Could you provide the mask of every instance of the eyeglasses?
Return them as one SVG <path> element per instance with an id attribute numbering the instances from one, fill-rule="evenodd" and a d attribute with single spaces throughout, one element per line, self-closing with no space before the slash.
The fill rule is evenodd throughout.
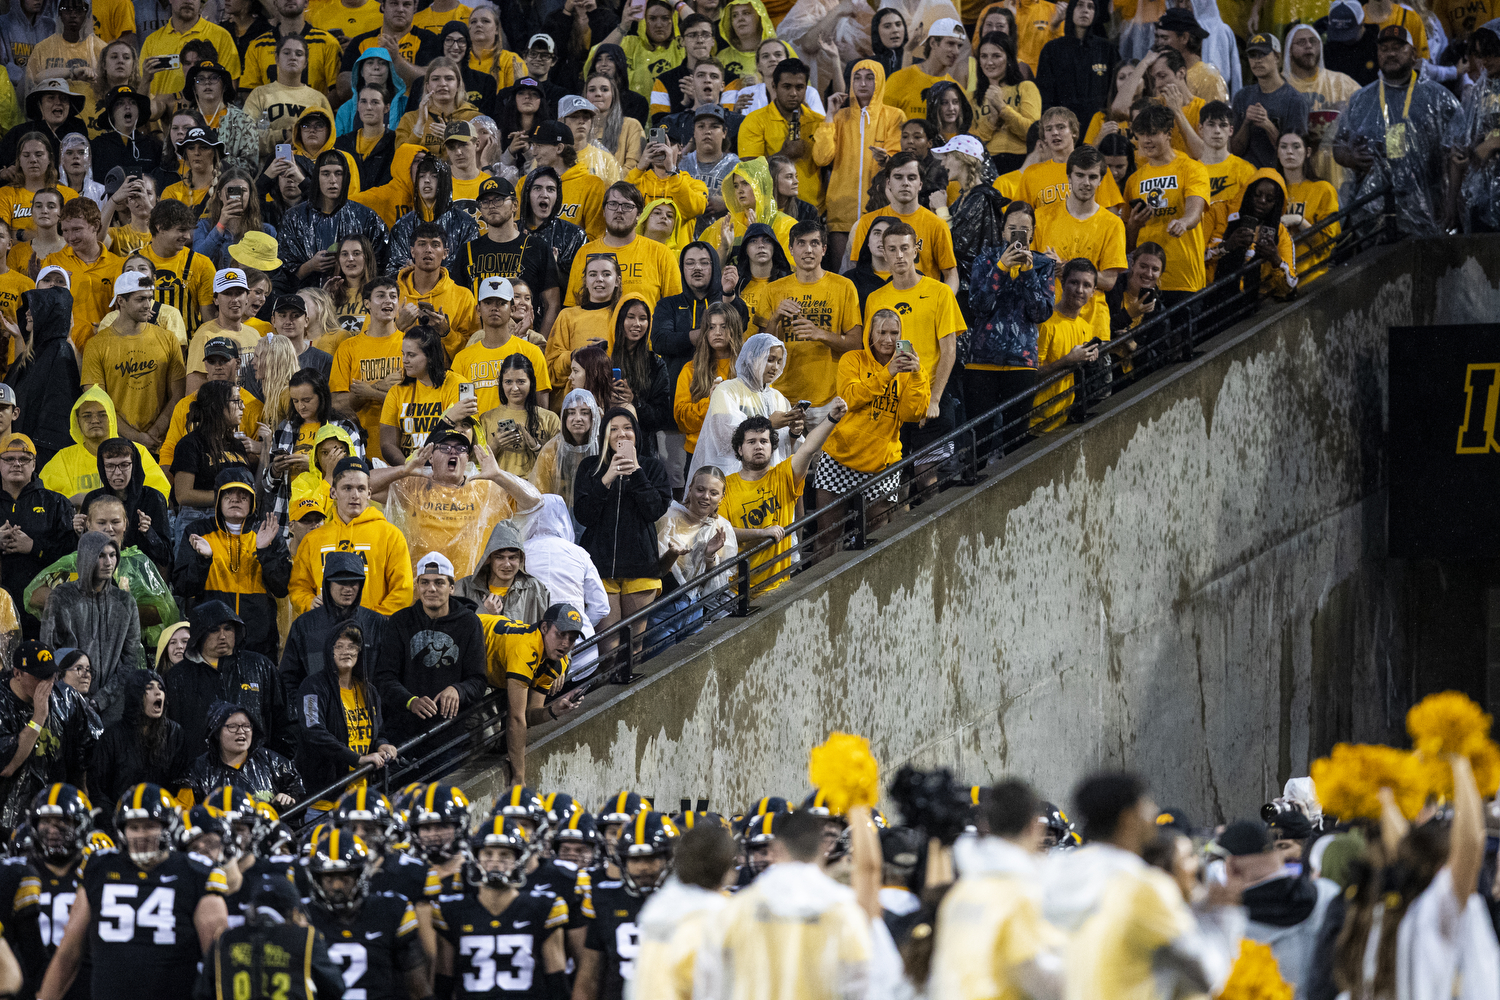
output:
<path id="1" fill-rule="evenodd" d="M 19 465 L 27 462 L 34 461 L 34 456 L 24 453 L 19 454 L 6 454 L 0 457 L 0 462 L 7 464 Z"/>
<path id="2" fill-rule="evenodd" d="M 618 211 L 629 211 L 637 209 L 633 202 L 609 201 L 604 204 L 605 210 Z"/>
<path id="3" fill-rule="evenodd" d="M 233 733 L 246 733 L 253 732 L 253 725 L 248 724 L 230 725 L 226 725 L 222 728 L 226 731 Z"/>
<path id="4" fill-rule="evenodd" d="M 74 673 L 84 675 L 91 675 L 92 671 L 91 666 L 86 664 L 76 664 L 67 668 L 65 672 L 70 673 Z"/>

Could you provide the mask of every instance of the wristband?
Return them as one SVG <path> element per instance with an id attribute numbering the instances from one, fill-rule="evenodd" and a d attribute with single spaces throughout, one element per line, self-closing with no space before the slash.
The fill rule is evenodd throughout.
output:
<path id="1" fill-rule="evenodd" d="M 557 718 L 555 711 L 555 706 L 549 705 L 548 708 L 549 718 L 555 721 Z"/>
<path id="2" fill-rule="evenodd" d="M 414 696 L 405 703 L 405 707 L 409 709 L 412 703 L 417 700 L 419 696 Z"/>
<path id="3" fill-rule="evenodd" d="M 29 720 L 26 727 L 35 731 L 40 734 L 43 730 L 43 727 L 34 720 Z"/>

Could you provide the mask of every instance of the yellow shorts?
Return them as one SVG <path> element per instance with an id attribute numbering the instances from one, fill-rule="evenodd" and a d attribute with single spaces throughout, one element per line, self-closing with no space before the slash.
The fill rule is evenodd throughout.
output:
<path id="1" fill-rule="evenodd" d="M 630 594 L 639 593 L 662 589 L 662 581 L 658 578 L 622 578 L 618 579 L 605 579 L 601 581 L 607 594 Z"/>

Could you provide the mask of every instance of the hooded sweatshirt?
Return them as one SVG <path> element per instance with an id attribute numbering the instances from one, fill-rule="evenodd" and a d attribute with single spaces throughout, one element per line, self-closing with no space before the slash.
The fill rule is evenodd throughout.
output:
<path id="1" fill-rule="evenodd" d="M 555 257 L 559 275 L 571 273 L 572 262 L 577 252 L 591 237 L 586 231 L 586 220 L 597 219 L 598 233 L 603 233 L 602 215 L 603 185 L 597 178 L 564 182 L 552 167 L 540 167 L 532 172 L 531 177 L 548 176 L 556 183 L 561 194 L 549 216 L 529 231 L 551 247 Z M 524 179 L 517 186 L 518 205 L 524 205 Z M 571 218 L 565 215 L 565 205 L 571 205 L 573 210 Z M 577 165 L 565 173 L 576 177 Z M 581 201 L 568 201 L 572 197 L 581 198 Z M 585 172 L 583 177 L 593 177 Z"/>
<path id="2" fill-rule="evenodd" d="M 603 579 L 618 580 L 661 577 L 656 542 L 655 522 L 666 513 L 671 497 L 665 468 L 657 458 L 643 454 L 638 455 L 638 469 L 626 476 L 617 476 L 607 487 L 602 480 L 614 459 L 615 449 L 604 444 L 600 458 L 585 462 L 575 488 L 574 514 L 585 529 L 581 540 Z M 643 432 L 633 413 L 624 408 L 615 408 L 604 413 L 603 428 L 616 416 L 624 416 L 631 422 L 637 443 L 643 441 Z"/>
<path id="3" fill-rule="evenodd" d="M 185 658 L 167 673 L 167 714 L 182 727 L 187 747 L 202 747 L 208 734 L 209 709 L 215 702 L 228 701 L 249 713 L 260 731 L 267 734 L 267 746 L 288 757 L 296 753 L 296 721 L 288 706 L 280 679 L 272 662 L 260 654 L 243 649 L 245 625 L 222 600 L 203 601 L 187 616 L 192 630 Z M 234 652 L 210 664 L 201 652 L 208 630 L 227 622 L 232 625 L 237 638 Z"/>
<path id="4" fill-rule="evenodd" d="M 42 625 L 25 602 L 25 596 L 35 578 L 53 561 L 73 558 L 78 538 L 72 529 L 73 509 L 67 498 L 44 487 L 41 480 L 34 476 L 13 500 L 7 492 L 0 490 L 0 525 L 10 524 L 18 527 L 33 540 L 32 552 L 7 554 L 0 561 L 0 583 L 10 595 L 18 612 L 24 638 L 36 638 Z"/>
<path id="5" fill-rule="evenodd" d="M 444 139 L 448 126 L 454 122 L 468 122 L 481 114 L 480 110 L 468 101 L 467 94 L 458 94 L 456 106 L 447 113 L 435 111 L 423 101 L 421 106 L 407 112 L 400 118 L 396 131 L 396 145 L 413 144 L 425 148 L 430 155 L 445 160 Z"/>
<path id="6" fill-rule="evenodd" d="M 34 328 L 32 356 L 29 361 L 16 360 L 6 373 L 4 381 L 15 390 L 19 413 L 11 431 L 29 436 L 37 448 L 37 468 L 44 468 L 57 452 L 68 447 L 71 437 L 70 412 L 80 389 L 80 370 L 77 353 L 68 338 L 73 301 L 68 289 L 31 289 L 23 294 L 16 319 L 20 330 L 26 329 L 25 311 L 30 311 Z"/>
<path id="7" fill-rule="evenodd" d="M 827 222 L 833 232 L 848 232 L 861 214 L 862 195 L 879 169 L 869 148 L 873 146 L 892 154 L 901 151 L 900 134 L 905 121 L 901 111 L 884 103 L 886 74 L 880 62 L 866 59 L 855 63 L 854 70 L 870 69 L 875 75 L 875 90 L 868 104 L 861 109 L 851 93 L 850 104 L 817 126 L 814 132 L 813 158 L 818 167 L 831 166 L 826 189 Z"/>
<path id="8" fill-rule="evenodd" d="M 405 80 L 395 71 L 389 51 L 382 47 L 377 46 L 365 50 L 355 61 L 352 73 L 351 88 L 353 95 L 338 108 L 335 118 L 336 133 L 341 137 L 362 127 L 357 114 L 357 102 L 358 94 L 364 83 L 364 63 L 371 60 L 383 61 L 389 69 L 389 79 L 394 86 L 395 94 L 388 102 L 387 128 L 393 133 L 405 112 L 407 89 Z M 389 137 L 394 148 L 394 133 Z M 381 143 L 386 142 L 383 136 Z"/>
<path id="9" fill-rule="evenodd" d="M 1054 301 L 1053 278 L 1055 263 L 1050 257 L 1035 253 L 1032 267 L 1004 268 L 998 263 L 1005 247 L 996 245 L 985 249 L 975 259 L 970 275 L 969 298 L 974 324 L 970 340 L 969 365 L 990 370 L 1001 368 L 1036 368 L 1038 364 L 1038 325 L 1051 317 Z"/>
<path id="10" fill-rule="evenodd" d="M 733 224 L 735 248 L 742 243 L 749 224 L 747 215 L 736 193 L 734 179 L 738 177 L 750 183 L 755 189 L 755 214 L 756 224 L 769 226 L 788 261 L 791 257 L 789 238 L 790 229 L 796 224 L 796 219 L 780 210 L 775 194 L 775 188 L 767 161 L 763 156 L 741 161 L 721 184 L 721 193 Z M 742 273 L 742 285 L 746 278 Z"/>
<path id="11" fill-rule="evenodd" d="M 476 702 L 487 690 L 484 635 L 473 602 L 456 596 L 450 598 L 448 612 L 440 618 L 430 617 L 419 600 L 391 615 L 384 631 L 375 679 L 384 709 L 389 738 L 398 746 L 444 721 L 440 713 L 424 720 L 410 711 L 410 702 L 419 696 L 434 698 L 451 685 L 458 692 L 461 709 Z"/>
<path id="12" fill-rule="evenodd" d="M 722 8 L 719 18 L 719 36 L 724 40 L 714 57 L 728 70 L 743 78 L 756 73 L 755 51 L 761 41 L 776 36 L 775 25 L 761 0 L 734 0 Z M 732 28 L 732 10 L 740 5 L 748 5 L 754 9 L 760 20 L 761 35 L 749 49 L 740 49 L 738 39 Z"/>
<path id="13" fill-rule="evenodd" d="M 252 730 L 249 754 L 243 762 L 237 766 L 225 763 L 220 746 L 220 736 L 224 726 L 234 714 L 245 711 L 241 705 L 219 701 L 210 706 L 207 719 L 206 750 L 194 760 L 183 784 L 193 791 L 198 800 L 205 800 L 216 789 L 229 785 L 243 790 L 259 801 L 271 801 L 277 794 L 287 794 L 299 802 L 306 796 L 305 788 L 296 767 L 290 759 L 263 746 L 264 735 L 253 714 L 249 713 Z"/>
<path id="14" fill-rule="evenodd" d="M 1242 900 L 1247 912 L 1246 938 L 1270 946 L 1286 982 L 1302 996 L 1322 925 L 1330 903 L 1342 891 L 1337 883 L 1327 879 L 1308 879 L 1285 871 L 1246 889 Z"/>
<path id="15" fill-rule="evenodd" d="M 1228 275 L 1250 260 L 1254 248 L 1247 248 L 1241 261 L 1227 256 L 1225 245 L 1230 237 L 1240 228 L 1275 225 L 1277 232 L 1278 254 L 1282 260 L 1279 265 L 1264 264 L 1261 268 L 1260 280 L 1263 287 L 1268 286 L 1273 296 L 1284 297 L 1296 288 L 1298 280 L 1294 246 L 1289 232 L 1280 221 L 1286 207 L 1286 187 L 1284 179 L 1276 169 L 1266 168 L 1256 171 L 1245 186 L 1238 211 L 1228 215 L 1221 238 L 1211 241 L 1209 255 L 1212 272 L 1209 280 L 1215 280 L 1219 274 Z M 1264 218 L 1256 218 L 1251 208 L 1254 189 L 1261 180 L 1269 180 L 1275 183 L 1277 191 L 1276 203 Z"/>
<path id="16" fill-rule="evenodd" d="M 1108 3 L 1097 4 L 1095 20 L 1081 41 L 1074 30 L 1069 30 L 1076 0 L 1070 0 L 1060 35 L 1041 48 L 1035 69 L 1035 81 L 1045 109 L 1059 104 L 1072 110 L 1081 123 L 1087 123 L 1105 104 L 1119 53 L 1104 32 L 1110 22 Z"/>
<path id="17" fill-rule="evenodd" d="M 293 152 L 309 177 L 313 176 L 310 172 L 318 156 L 325 152 L 335 149 L 335 122 L 332 110 L 325 107 L 309 107 L 299 114 L 292 132 Z M 327 127 L 327 134 L 323 143 L 317 148 L 306 145 L 303 139 L 303 125 L 314 116 L 322 118 Z M 350 179 L 343 197 L 348 197 L 360 190 L 359 173 L 355 156 L 339 149 L 349 168 Z M 306 161 L 305 165 L 301 164 L 302 159 Z"/>
<path id="18" fill-rule="evenodd" d="M 875 473 L 902 458 L 900 434 L 903 423 L 919 421 L 925 417 L 931 394 L 931 381 L 924 369 L 892 375 L 887 367 L 876 358 L 870 346 L 870 330 L 867 325 L 863 332 L 864 349 L 845 353 L 839 360 L 837 370 L 837 393 L 847 403 L 848 411 L 828 437 L 823 451 L 836 462 L 858 472 Z"/>
<path id="19" fill-rule="evenodd" d="M 359 757 L 388 742 L 379 695 L 369 676 L 376 653 L 370 646 L 370 635 L 366 632 L 364 643 L 351 675 L 352 706 L 345 700 L 337 669 L 322 670 L 305 678 L 296 690 L 294 706 L 302 726 L 297 765 L 309 793 L 316 794 L 357 768 Z M 331 664 L 336 634 L 331 628 L 323 638 L 323 646 L 319 653 L 322 662 Z M 354 725 L 356 746 L 351 746 L 351 715 Z"/>
<path id="20" fill-rule="evenodd" d="M 410 605 L 413 593 L 412 564 L 405 537 L 375 507 L 369 507 L 346 523 L 338 512 L 302 539 L 294 561 L 288 592 L 298 615 L 307 611 L 315 595 L 322 589 L 324 561 L 335 550 L 361 554 L 367 568 L 366 584 L 360 602 L 362 606 L 388 616 Z"/>
<path id="21" fill-rule="evenodd" d="M 685 244 L 678 256 L 682 292 L 665 297 L 658 302 L 654 311 L 651 330 L 653 350 L 667 363 L 670 384 L 675 385 L 683 367 L 692 359 L 695 349 L 689 335 L 700 328 L 705 306 L 722 300 L 722 267 L 717 251 L 710 243 L 698 240 Z M 712 269 L 708 285 L 700 293 L 690 289 L 682 259 L 688 249 L 705 249 L 710 255 Z M 743 324 L 748 318 L 743 302 L 736 301 Z"/>
<path id="22" fill-rule="evenodd" d="M 322 604 L 305 612 L 294 620 L 288 634 L 279 669 L 286 689 L 290 692 L 298 691 L 305 679 L 322 671 L 325 664 L 324 641 L 337 624 L 350 619 L 360 626 L 365 638 L 365 659 L 372 664 L 379 649 L 381 631 L 386 617 L 360 604 L 364 584 L 362 579 L 352 605 L 346 608 L 338 606 L 332 599 L 328 574 L 364 573 L 364 565 L 358 552 L 335 551 L 328 554 L 324 563 L 324 578 L 321 584 Z"/>
<path id="23" fill-rule="evenodd" d="M 90 695 L 106 725 L 120 720 L 124 674 L 142 665 L 141 633 L 137 606 L 129 593 L 118 585 L 118 562 L 116 572 L 101 590 L 93 590 L 93 572 L 106 546 L 115 547 L 114 542 L 102 532 L 88 531 L 78 541 L 78 563 L 85 569 L 79 579 L 59 584 L 49 597 L 40 635 L 41 641 L 54 647 L 72 646 L 87 652 L 93 669 L 93 684 Z"/>
<path id="24" fill-rule="evenodd" d="M 187 773 L 195 754 L 187 749 L 181 727 L 163 714 L 157 726 L 160 738 L 153 746 L 142 731 L 148 720 L 144 713 L 143 701 L 148 685 L 154 682 L 165 689 L 165 682 L 161 674 L 151 668 L 125 672 L 121 692 L 122 715 L 119 721 L 107 727 L 95 749 L 89 774 L 89 791 L 102 802 L 117 801 L 126 789 L 143 781 L 170 787 Z"/>
<path id="25" fill-rule="evenodd" d="M 275 657 L 279 640 L 276 602 L 287 595 L 291 569 L 291 558 L 284 535 L 279 529 L 268 545 L 261 547 L 256 534 L 267 518 L 279 524 L 273 514 L 257 517 L 257 494 L 252 475 L 242 466 L 235 465 L 222 468 L 216 476 L 214 513 L 190 522 L 176 551 L 174 578 L 177 591 L 187 605 L 197 600 L 221 600 L 246 622 L 243 647 L 270 658 Z M 223 517 L 224 492 L 236 488 L 250 493 L 250 512 L 237 531 Z M 211 556 L 201 556 L 187 539 L 194 535 L 204 538 L 211 550 Z"/>
<path id="26" fill-rule="evenodd" d="M 124 489 L 116 490 L 107 485 L 103 456 L 95 454 L 98 486 L 87 493 L 78 509 L 85 511 L 97 496 L 116 496 L 124 503 L 126 511 L 126 530 L 123 544 L 125 548 L 138 547 L 154 562 L 166 567 L 172 560 L 172 545 L 166 496 L 147 480 L 146 463 L 164 480 L 159 468 L 140 444 L 132 444 L 133 461 L 130 479 Z M 47 471 L 57 465 L 67 453 L 81 446 L 76 445 L 59 453 L 43 472 L 43 483 L 47 482 Z M 140 529 L 140 517 L 143 513 L 150 520 L 146 531 Z M 130 443 L 121 437 L 113 437 L 100 444 L 112 441 Z M 93 386 L 87 392 L 95 392 L 99 387 Z M 74 419 L 77 424 L 75 406 Z"/>
<path id="27" fill-rule="evenodd" d="M 347 183 L 331 212 L 325 213 L 316 206 L 321 199 L 315 187 L 307 200 L 293 207 L 284 214 L 278 231 L 279 255 L 292 276 L 308 260 L 321 251 L 346 239 L 364 236 L 371 242 L 376 254 L 378 269 L 386 259 L 388 242 L 386 225 L 374 210 L 349 198 L 358 191 L 358 168 L 352 157 L 340 151 L 347 161 Z M 308 287 L 321 287 L 323 278 L 319 273 L 295 279 L 298 284 Z M 304 173 L 315 177 L 316 153 L 304 167 Z"/>
<path id="28" fill-rule="evenodd" d="M 473 573 L 459 580 L 455 593 L 481 607 L 484 600 L 493 594 L 502 597 L 502 614 L 511 620 L 528 624 L 535 624 L 552 602 L 547 587 L 536 578 L 525 571 L 524 543 L 519 530 L 509 519 L 496 523 L 480 556 Z M 490 560 L 494 553 L 503 549 L 513 549 L 521 552 L 521 566 L 510 585 L 502 591 L 492 585 L 490 577 Z"/>
<path id="29" fill-rule="evenodd" d="M 83 789 L 87 778 L 87 769 L 99 736 L 98 720 L 78 694 L 65 684 L 55 682 L 48 700 L 49 713 L 33 750 L 9 778 L 0 778 L 0 824 L 13 828 L 22 824 L 35 794 L 48 784 L 62 781 Z M 0 751 L 8 762 L 14 756 L 20 739 L 33 717 L 34 705 L 22 701 L 10 687 L 11 670 L 6 669 L 0 676 Z"/>
<path id="30" fill-rule="evenodd" d="M 630 89 L 649 101 L 654 81 L 659 76 L 681 64 L 686 56 L 681 42 L 677 14 L 674 9 L 671 16 L 672 36 L 665 45 L 658 46 L 651 41 L 647 33 L 647 23 L 644 17 L 636 22 L 634 32 L 622 38 L 620 44 L 626 56 Z"/>
<path id="31" fill-rule="evenodd" d="M 351 193 L 350 199 L 373 210 L 387 227 L 394 225 L 400 218 L 413 210 L 416 198 L 412 184 L 413 164 L 418 156 L 426 154 L 421 146 L 396 144 L 389 160 L 386 181 L 378 186 Z"/>

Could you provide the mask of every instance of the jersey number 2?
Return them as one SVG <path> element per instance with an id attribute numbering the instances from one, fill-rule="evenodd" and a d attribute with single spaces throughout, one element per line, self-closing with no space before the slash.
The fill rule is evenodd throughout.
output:
<path id="1" fill-rule="evenodd" d="M 154 929 L 152 943 L 159 945 L 176 945 L 175 888 L 156 887 L 137 910 L 130 902 L 138 896 L 139 887 L 134 885 L 113 884 L 104 886 L 99 917 L 98 932 L 102 942 L 123 943 L 134 940 L 137 926 Z"/>
<path id="2" fill-rule="evenodd" d="M 342 977 L 345 985 L 344 1000 L 367 1000 L 367 989 L 355 986 L 362 978 L 368 967 L 368 957 L 366 947 L 358 943 L 340 942 L 329 946 L 328 951 L 331 958 L 343 966 Z"/>
<path id="3" fill-rule="evenodd" d="M 535 963 L 532 953 L 532 938 L 528 935 L 466 936 L 459 938 L 459 954 L 469 958 L 474 971 L 463 974 L 463 989 L 470 993 L 484 993 L 497 988 L 506 991 L 525 991 L 531 988 Z M 512 971 L 498 972 L 496 959 L 509 957 Z"/>

